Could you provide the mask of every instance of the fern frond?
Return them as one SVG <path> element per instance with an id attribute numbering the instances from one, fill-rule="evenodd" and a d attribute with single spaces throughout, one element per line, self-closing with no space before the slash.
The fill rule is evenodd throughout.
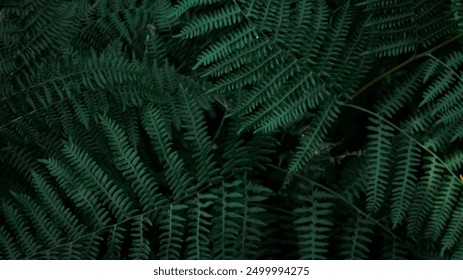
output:
<path id="1" fill-rule="evenodd" d="M 170 260 L 176 260 L 181 259 L 182 255 L 182 245 L 186 219 L 183 216 L 185 211 L 184 210 L 189 208 L 183 204 L 177 204 L 173 205 L 171 204 L 170 206 L 161 212 L 160 229 L 163 232 L 159 235 L 160 241 L 160 248 L 157 256 L 159 259 Z"/>
<path id="2" fill-rule="evenodd" d="M 262 103 L 258 111 L 254 112 L 253 116 L 244 121 L 241 131 L 250 128 L 254 128 L 256 132 L 269 132 L 275 130 L 280 127 L 287 126 L 291 124 L 303 116 L 308 110 L 317 107 L 321 101 L 329 95 L 329 93 L 324 86 L 318 80 L 314 78 L 314 73 L 310 72 L 302 77 L 298 75 L 293 76 L 294 81 L 275 92 L 275 97 L 268 99 L 268 101 Z"/>
<path id="3" fill-rule="evenodd" d="M 173 18 L 170 14 L 174 11 L 174 7 L 172 5 L 171 1 L 167 0 L 156 0 L 155 4 L 153 6 L 154 11 L 153 12 L 153 16 L 156 28 L 157 29 L 162 32 L 163 31 L 170 31 L 173 27 L 174 26 L 178 24 L 178 22 L 177 18 Z M 177 17 L 181 15 L 177 14 L 176 14 Z"/>
<path id="4" fill-rule="evenodd" d="M 222 145 L 224 152 L 221 157 L 225 162 L 223 163 L 221 172 L 222 176 L 226 177 L 230 175 L 243 174 L 250 171 L 254 168 L 255 169 L 265 170 L 265 163 L 271 162 L 271 156 L 274 152 L 273 148 L 275 147 L 275 139 L 269 135 L 261 133 L 254 133 L 251 139 L 247 141 L 243 137 L 238 134 L 239 128 L 238 123 L 234 122 L 233 124 L 230 124 L 227 133 L 227 137 L 225 141 Z"/>
<path id="5" fill-rule="evenodd" d="M 151 105 L 147 105 L 144 110 L 143 125 L 149 136 L 156 152 L 159 156 L 165 167 L 166 178 L 171 188 L 174 195 L 174 199 L 177 199 L 191 192 L 192 182 L 193 179 L 187 171 L 184 165 L 184 163 L 177 151 L 173 150 L 171 135 L 168 133 L 164 119 L 161 114 L 160 110 Z"/>
<path id="6" fill-rule="evenodd" d="M 47 247 L 53 247 L 63 242 L 65 239 L 62 233 L 59 229 L 56 224 L 49 219 L 47 214 L 31 197 L 24 194 L 18 194 L 13 192 L 12 194 L 14 198 L 18 201 L 25 213 L 29 218 L 32 223 L 31 223 L 36 232 L 36 234 L 44 244 Z"/>
<path id="7" fill-rule="evenodd" d="M 40 160 L 46 165 L 49 170 L 51 175 L 55 177 L 59 185 L 63 190 L 67 197 L 69 197 L 76 207 L 85 213 L 85 217 L 89 220 L 89 224 L 92 228 L 99 229 L 103 228 L 109 224 L 110 220 L 110 215 L 107 209 L 102 204 L 98 196 L 88 189 L 84 187 L 83 183 L 77 180 L 75 175 L 70 167 L 69 167 L 59 160 L 51 158 L 46 160 Z"/>
<path id="8" fill-rule="evenodd" d="M 237 5 L 231 4 L 232 5 L 225 6 L 210 13 L 206 14 L 202 14 L 197 17 L 195 17 L 186 24 L 182 29 L 178 35 L 172 36 L 175 38 L 190 39 L 202 35 L 206 34 L 214 30 L 226 27 L 231 26 L 241 21 L 241 10 Z"/>
<path id="9" fill-rule="evenodd" d="M 461 182 L 456 179 L 452 174 L 444 176 L 442 185 L 439 187 L 427 225 L 425 229 L 425 237 L 435 242 L 440 238 L 451 215 L 455 204 L 457 201 L 457 195 L 461 186 Z"/>
<path id="10" fill-rule="evenodd" d="M 391 141 L 393 134 L 393 128 L 383 121 L 376 118 L 369 118 L 373 125 L 367 128 L 373 133 L 368 136 L 369 140 L 369 143 L 366 149 L 367 163 L 367 187 L 366 191 L 367 197 L 367 210 L 370 212 L 377 212 L 384 201 L 386 186 L 388 182 L 390 168 L 390 154 L 392 146 Z"/>
<path id="11" fill-rule="evenodd" d="M 317 58 L 317 67 L 320 67 L 320 71 L 323 71 L 336 64 L 336 59 L 340 56 L 344 46 L 345 42 L 349 33 L 349 30 L 353 20 L 353 10 L 350 4 L 350 0 L 347 0 L 336 12 L 336 13 L 331 20 L 331 25 L 327 32 L 331 35 L 326 38 L 325 46 L 320 52 Z"/>
<path id="12" fill-rule="evenodd" d="M 243 204 L 245 203 L 244 195 L 242 194 L 240 186 L 243 186 L 242 181 L 238 180 L 230 183 L 224 183 L 219 187 L 211 191 L 220 199 L 218 203 L 220 207 L 215 214 L 211 222 L 212 224 L 211 232 L 213 237 L 213 246 L 212 253 L 214 259 L 234 259 L 239 258 L 239 251 L 236 250 L 241 228 L 241 219 L 242 213 L 246 211 L 247 205 Z"/>
<path id="13" fill-rule="evenodd" d="M 171 16 L 179 17 L 185 13 L 189 10 L 196 7 L 203 7 L 203 6 L 215 4 L 224 2 L 224 0 L 182 0 L 175 6 L 171 12 Z"/>
<path id="14" fill-rule="evenodd" d="M 456 245 L 460 238 L 463 231 L 463 197 L 461 193 L 458 201 L 450 216 L 450 220 L 440 243 L 441 245 L 441 256 L 448 250 L 452 249 L 454 245 Z M 460 181 L 460 187 L 462 184 Z"/>
<path id="15" fill-rule="evenodd" d="M 201 66 L 205 66 L 218 61 L 225 58 L 229 55 L 245 47 L 250 41 L 256 40 L 255 33 L 255 27 L 248 24 L 244 24 L 239 27 L 233 31 L 224 36 L 219 40 L 212 44 L 199 55 L 197 59 L 197 63 L 193 66 L 192 70 L 194 70 Z"/>
<path id="16" fill-rule="evenodd" d="M 155 14 L 152 1 L 139 1 L 135 2 L 121 1 L 111 1 L 103 0 L 97 2 L 89 7 L 81 20 L 82 24 L 79 34 L 76 36 L 74 44 L 78 47 L 84 49 L 94 48 L 98 50 L 103 49 L 112 41 L 114 37 L 122 39 L 135 48 L 139 47 L 138 44 L 141 44 L 141 38 L 147 34 L 146 25 L 152 22 Z M 144 33 L 139 31 L 143 28 Z"/>
<path id="17" fill-rule="evenodd" d="M 419 69 L 414 71 L 409 75 L 398 83 L 394 88 L 390 94 L 388 94 L 381 98 L 379 102 L 374 105 L 375 111 L 382 115 L 388 118 L 392 118 L 397 112 L 405 107 L 407 103 L 411 101 L 421 82 L 422 70 Z"/>
<path id="18" fill-rule="evenodd" d="M 130 144 L 126 135 L 119 125 L 112 120 L 106 117 L 101 117 L 101 123 L 109 140 L 109 143 L 114 154 L 114 159 L 116 166 L 128 180 L 132 181 L 132 188 L 137 195 L 144 212 L 150 210 L 154 209 L 160 205 L 163 201 L 159 194 L 156 182 L 147 169 L 135 150 Z"/>
<path id="19" fill-rule="evenodd" d="M 410 237 L 414 239 L 418 236 L 418 234 L 432 209 L 434 199 L 441 183 L 443 167 L 436 157 L 432 156 L 426 156 L 423 160 L 427 163 L 423 165 L 425 174 L 418 181 L 415 194 L 409 208 L 407 221 L 407 231 Z"/>
<path id="20" fill-rule="evenodd" d="M 341 242 L 340 248 L 341 250 L 340 255 L 342 258 L 351 260 L 358 259 L 368 259 L 369 249 L 368 244 L 372 242 L 370 237 L 373 233 L 373 227 L 370 221 L 359 215 L 361 214 L 357 214 L 356 217 L 351 217 L 348 222 L 344 229 L 344 233 L 341 238 Z"/>
<path id="21" fill-rule="evenodd" d="M 441 95 L 445 92 L 451 88 L 456 79 L 452 72 L 453 71 L 451 71 L 447 69 L 433 81 L 423 94 L 423 98 L 419 105 L 419 106 L 423 106 L 428 103 L 432 102 Z"/>
<path id="22" fill-rule="evenodd" d="M 301 195 L 298 196 L 299 201 L 305 204 L 301 207 L 296 208 L 293 212 L 295 215 L 301 217 L 294 220 L 295 229 L 298 239 L 298 245 L 299 257 L 302 259 L 310 259 L 312 260 L 327 259 L 329 234 L 328 234 L 334 224 L 328 218 L 334 204 L 330 200 L 330 195 L 322 191 L 320 191 L 312 187 L 308 197 Z"/>
<path id="23" fill-rule="evenodd" d="M 181 87 L 179 92 L 181 104 L 183 110 L 182 121 L 184 129 L 185 129 L 184 138 L 191 146 L 192 150 L 192 156 L 196 163 L 196 176 L 197 182 L 196 188 L 204 184 L 212 185 L 220 180 L 219 171 L 216 165 L 212 151 L 213 144 L 211 139 L 207 132 L 207 128 L 203 114 L 195 98 L 192 94 L 182 87 Z M 198 189 L 191 189 L 192 192 Z"/>
<path id="24" fill-rule="evenodd" d="M 291 159 L 288 168 L 288 174 L 294 174 L 303 169 L 304 165 L 308 163 L 315 155 L 320 146 L 323 142 L 324 138 L 333 122 L 335 121 L 340 111 L 338 102 L 334 99 L 326 100 L 325 104 L 320 107 L 316 117 L 313 120 L 301 141 L 296 152 Z"/>
<path id="25" fill-rule="evenodd" d="M 66 142 L 63 148 L 63 153 L 81 175 L 79 179 L 85 187 L 93 191 L 97 196 L 101 197 L 104 204 L 109 207 L 118 220 L 122 220 L 130 216 L 135 212 L 131 201 L 121 188 L 114 184 L 113 182 L 106 173 L 91 157 L 88 153 L 72 142 Z"/>
<path id="26" fill-rule="evenodd" d="M 78 99 L 94 117 L 99 113 L 107 112 L 107 98 L 105 94 L 98 95 L 94 92 L 104 91 L 118 85 L 133 84 L 139 79 L 143 79 L 145 68 L 143 64 L 132 62 L 118 55 L 115 47 L 107 49 L 101 56 L 94 53 L 89 57 L 77 57 L 72 53 L 68 53 L 57 63 L 43 63 L 38 65 L 34 74 L 26 77 L 15 76 L 16 90 L 0 100 L 0 104 L 5 110 L 5 115 L 10 118 L 1 125 L 11 124 L 17 115 L 24 115 L 41 110 L 43 108 L 47 109 L 60 101 Z M 88 123 L 88 117 L 81 117 L 83 124 Z"/>
<path id="27" fill-rule="evenodd" d="M 123 226 L 113 225 L 108 231 L 109 236 L 106 240 L 106 241 L 108 248 L 107 252 L 105 256 L 105 259 L 109 259 L 114 260 L 121 259 L 121 253 L 123 242 L 124 236 L 124 232 L 125 234 L 126 230 Z"/>
<path id="28" fill-rule="evenodd" d="M 265 71 L 260 71 L 260 62 L 257 64 L 252 64 L 248 67 L 244 68 L 244 70 L 250 70 L 251 75 L 255 77 L 262 77 L 259 83 L 252 88 L 244 97 L 239 99 L 236 107 L 232 108 L 235 115 L 240 116 L 252 111 L 254 109 L 264 100 L 274 100 L 276 93 L 289 78 L 300 72 L 299 65 L 296 60 L 290 61 L 286 55 L 280 55 L 281 51 L 277 51 L 275 54 L 275 58 L 271 55 L 263 61 L 263 65 L 269 63 L 268 67 L 273 65 L 280 66 L 276 69 L 273 69 L 271 75 L 267 72 L 271 70 L 264 68 Z M 258 79 L 252 78 L 253 81 Z"/>
<path id="29" fill-rule="evenodd" d="M 149 228 L 152 224 L 150 220 L 143 215 L 138 216 L 131 224 L 131 230 L 132 244 L 129 250 L 129 258 L 136 260 L 145 259 L 149 259 L 151 252 L 151 248 L 149 240 L 144 236 L 145 233 Z"/>
<path id="30" fill-rule="evenodd" d="M 31 223 L 21 211 L 10 202 L 6 201 L 1 201 L 0 208 L 3 218 L 2 220 L 6 221 L 14 234 L 15 240 L 20 248 L 21 251 L 24 255 L 29 256 L 34 254 L 42 249 L 43 245 L 34 235 L 32 230 L 34 229 L 29 226 Z M 7 237 L 10 235 L 6 235 Z"/>
<path id="31" fill-rule="evenodd" d="M 18 245 L 15 241 L 12 235 L 6 229 L 3 225 L 1 226 L 0 227 L 0 259 L 21 259 L 23 256 Z"/>
<path id="32" fill-rule="evenodd" d="M 243 212 L 237 213 L 241 218 L 240 233 L 238 237 L 238 242 L 235 243 L 236 250 L 234 251 L 239 252 L 239 259 L 247 259 L 259 257 L 259 245 L 265 238 L 262 231 L 267 225 L 268 223 L 266 219 L 268 217 L 267 210 L 258 204 L 269 199 L 273 192 L 272 190 L 264 186 L 253 183 L 246 180 L 242 180 L 245 188 L 242 194 L 243 200 L 241 205 L 244 205 Z"/>
<path id="33" fill-rule="evenodd" d="M 197 194 L 187 203 L 188 209 L 187 216 L 189 221 L 187 225 L 188 231 L 188 235 L 185 240 L 187 244 L 186 251 L 186 259 L 194 259 L 198 260 L 205 259 L 211 259 L 210 241 L 211 225 L 211 218 L 213 217 L 206 209 L 214 203 L 219 198 L 215 195 L 211 194 Z"/>
<path id="34" fill-rule="evenodd" d="M 385 242 L 383 243 L 387 244 L 382 251 L 382 256 L 381 258 L 385 260 L 404 260 L 408 259 L 408 253 L 409 249 L 406 244 L 400 240 L 398 240 L 395 236 L 391 236 L 387 234 L 384 235 Z"/>
<path id="35" fill-rule="evenodd" d="M 397 149 L 398 157 L 395 159 L 396 163 L 396 169 L 393 176 L 392 187 L 392 202 L 391 211 L 392 227 L 395 228 L 400 225 L 405 217 L 410 205 L 415 190 L 415 186 L 417 179 L 416 175 L 420 164 L 420 150 L 415 143 L 407 137 L 403 137 L 399 141 Z"/>
<path id="36" fill-rule="evenodd" d="M 45 61 L 51 57 L 56 57 L 56 53 L 67 44 L 67 43 L 78 30 L 76 23 L 76 11 L 79 3 L 56 0 L 49 1 L 39 0 L 29 1 L 20 7 L 8 7 L 2 8 L 2 16 L 8 24 L 0 30 L 1 36 L 7 40 L 11 50 L 10 56 L 18 60 L 21 66 L 31 67 L 40 61 Z"/>
<path id="37" fill-rule="evenodd" d="M 398 1 L 370 0 L 366 0 L 357 4 L 363 8 L 367 15 L 368 20 L 367 25 L 376 38 L 376 45 L 366 53 L 371 53 L 381 56 L 396 56 L 401 54 L 414 52 L 420 47 L 427 47 L 444 36 L 453 32 L 456 26 L 456 22 L 451 19 L 452 12 L 449 2 L 442 0 L 425 1 L 417 0 Z"/>
<path id="38" fill-rule="evenodd" d="M 457 247 L 453 253 L 451 257 L 452 260 L 463 260 L 463 243 L 461 239 Z"/>

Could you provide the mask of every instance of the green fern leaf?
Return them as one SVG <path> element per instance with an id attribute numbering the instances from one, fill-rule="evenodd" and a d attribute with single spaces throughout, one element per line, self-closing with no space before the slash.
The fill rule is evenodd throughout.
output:
<path id="1" fill-rule="evenodd" d="M 425 174 L 419 179 L 414 197 L 409 207 L 407 229 L 411 238 L 415 239 L 422 228 L 432 208 L 435 197 L 440 185 L 442 177 L 443 167 L 436 157 L 432 156 L 428 156 L 423 159 L 427 163 L 423 165 Z"/>
<path id="2" fill-rule="evenodd" d="M 370 118 L 370 120 L 374 126 L 369 126 L 368 129 L 373 133 L 368 136 L 370 141 L 366 149 L 367 157 L 367 187 L 366 191 L 367 197 L 367 210 L 370 212 L 377 212 L 384 201 L 385 192 L 389 177 L 390 165 L 391 139 L 394 135 L 392 134 L 393 128 L 384 122 L 376 118 Z"/>
<path id="3" fill-rule="evenodd" d="M 213 144 L 207 132 L 207 128 L 203 114 L 194 96 L 183 88 L 180 88 L 179 94 L 180 96 L 183 112 L 182 119 L 184 129 L 186 130 L 184 134 L 184 139 L 191 145 L 193 158 L 196 163 L 196 178 L 198 182 L 195 187 L 196 189 L 192 189 L 189 191 L 196 191 L 199 186 L 204 184 L 211 185 L 221 180 L 218 169 L 212 153 Z"/>
<path id="4" fill-rule="evenodd" d="M 41 250 L 43 246 L 37 239 L 33 234 L 32 228 L 29 225 L 31 224 L 24 214 L 19 211 L 11 202 L 2 201 L 0 205 L 0 209 L 3 215 L 3 220 L 7 222 L 14 234 L 16 241 L 19 246 L 22 253 L 27 256 L 30 256 Z M 10 235 L 6 235 L 7 238 Z"/>
<path id="5" fill-rule="evenodd" d="M 131 230 L 132 244 L 129 251 L 129 258 L 136 260 L 146 259 L 150 258 L 151 249 L 149 240 L 144 236 L 145 233 L 152 224 L 150 220 L 142 215 L 135 219 L 131 224 Z"/>
<path id="6" fill-rule="evenodd" d="M 196 7 L 200 7 L 214 4 L 224 2 L 223 0 L 182 0 L 175 6 L 171 12 L 171 15 L 177 17 L 181 16 L 183 14 L 189 10 Z"/>
<path id="7" fill-rule="evenodd" d="M 143 125 L 149 135 L 155 149 L 155 150 L 164 164 L 166 171 L 166 178 L 174 194 L 174 199 L 177 199 L 189 193 L 192 186 L 192 181 L 193 179 L 185 169 L 183 161 L 178 153 L 172 149 L 172 141 L 171 136 L 167 131 L 164 119 L 161 114 L 160 110 L 152 106 L 148 105 L 145 108 L 143 119 Z"/>
<path id="8" fill-rule="evenodd" d="M 12 235 L 6 229 L 3 225 L 1 226 L 0 227 L 0 259 L 21 259 L 23 256 L 18 245 L 15 241 Z"/>
<path id="9" fill-rule="evenodd" d="M 345 231 L 341 238 L 341 242 L 340 249 L 341 249 L 340 256 L 346 259 L 352 260 L 357 259 L 368 259 L 369 249 L 368 244 L 372 242 L 370 237 L 373 233 L 373 228 L 371 222 L 360 215 L 356 215 L 356 217 L 352 217 L 349 221 L 344 230 Z"/>
<path id="10" fill-rule="evenodd" d="M 212 215 L 205 210 L 214 203 L 212 201 L 217 201 L 218 197 L 211 194 L 197 194 L 187 203 L 188 209 L 187 218 L 188 216 L 189 221 L 187 225 L 188 231 L 188 235 L 185 240 L 187 242 L 186 255 L 186 259 L 194 259 L 196 260 L 211 259 L 210 241 L 211 225 L 211 221 Z"/>
<path id="11" fill-rule="evenodd" d="M 177 35 L 172 37 L 176 38 L 189 39 L 202 35 L 203 35 L 216 29 L 227 27 L 240 22 L 241 20 L 241 10 L 237 5 L 231 4 L 233 5 L 226 6 L 207 14 L 202 14 L 199 16 L 194 18 L 188 22 L 186 26 L 182 28 L 181 32 Z"/>
<path id="12" fill-rule="evenodd" d="M 114 160 L 117 167 L 128 180 L 132 181 L 132 187 L 137 195 L 143 208 L 143 212 L 148 211 L 156 208 L 163 203 L 163 200 L 158 192 L 155 179 L 151 175 L 140 159 L 136 151 L 130 144 L 126 135 L 119 125 L 112 120 L 106 117 L 101 117 L 100 119 L 103 127 L 109 140 L 109 143 L 114 154 Z"/>
<path id="13" fill-rule="evenodd" d="M 437 241 L 441 235 L 444 229 L 447 222 L 450 217 L 457 199 L 458 190 L 461 184 L 453 175 L 447 175 L 443 177 L 443 182 L 438 190 L 436 198 L 433 204 L 433 207 L 425 231 L 425 237 L 433 241 Z"/>
<path id="14" fill-rule="evenodd" d="M 339 105 L 335 98 L 327 101 L 319 109 L 318 113 L 310 125 L 305 135 L 301 141 L 296 152 L 291 159 L 289 165 L 288 174 L 294 174 L 300 171 L 315 155 L 315 151 L 317 151 L 324 140 L 324 138 L 333 122 L 335 121 L 339 113 Z"/>
<path id="15" fill-rule="evenodd" d="M 463 231 L 463 198 L 461 195 L 458 202 L 450 216 L 450 220 L 441 241 L 441 255 L 444 255 L 445 251 L 452 249 L 454 245 L 458 243 L 460 238 Z M 460 181 L 460 186 L 462 185 Z"/>
<path id="16" fill-rule="evenodd" d="M 299 255 L 301 259 L 327 259 L 328 248 L 329 244 L 329 237 L 328 233 L 333 225 L 333 223 L 328 218 L 334 204 L 330 200 L 330 195 L 324 192 L 313 189 L 308 197 L 300 195 L 298 197 L 300 201 L 309 204 L 306 206 L 297 208 L 292 212 L 301 218 L 294 219 L 295 230 L 297 233 Z"/>
<path id="17" fill-rule="evenodd" d="M 172 203 L 168 208 L 161 212 L 161 224 L 160 228 L 162 232 L 159 237 L 160 239 L 160 248 L 157 256 L 159 259 L 170 260 L 176 260 L 181 259 L 182 255 L 182 250 L 183 236 L 185 225 L 186 219 L 182 217 L 184 210 L 189 208 L 185 205 L 181 204 L 172 205 Z"/>
<path id="18" fill-rule="evenodd" d="M 35 203 L 31 197 L 23 194 L 18 194 L 13 192 L 12 194 L 14 198 L 18 201 L 31 221 L 32 226 L 36 229 L 36 234 L 44 244 L 48 247 L 53 247 L 61 243 L 65 240 L 64 236 L 55 223 L 54 223 L 47 217 L 47 213 L 36 203 Z"/>
<path id="19" fill-rule="evenodd" d="M 420 151 L 416 144 L 407 137 L 403 137 L 399 142 L 397 149 L 396 168 L 392 185 L 393 187 L 392 194 L 391 218 L 393 223 L 392 227 L 395 228 L 402 223 L 409 208 L 415 189 L 417 168 L 420 164 Z"/>
<path id="20" fill-rule="evenodd" d="M 101 167 L 91 158 L 89 154 L 72 142 L 66 142 L 63 148 L 63 153 L 70 161 L 81 175 L 79 179 L 84 185 L 85 187 L 94 191 L 97 196 L 101 197 L 103 202 L 109 207 L 118 220 L 122 220 L 130 216 L 134 213 L 132 202 L 119 186 L 115 185 Z"/>
<path id="21" fill-rule="evenodd" d="M 42 160 L 49 170 L 51 175 L 55 177 L 60 186 L 68 197 L 70 198 L 76 207 L 85 213 L 85 217 L 90 220 L 89 223 L 93 228 L 98 229 L 104 228 L 110 222 L 109 213 L 103 206 L 98 196 L 88 189 L 84 187 L 82 183 L 75 178 L 75 175 L 70 168 L 60 161 L 52 158 L 46 160 Z"/>

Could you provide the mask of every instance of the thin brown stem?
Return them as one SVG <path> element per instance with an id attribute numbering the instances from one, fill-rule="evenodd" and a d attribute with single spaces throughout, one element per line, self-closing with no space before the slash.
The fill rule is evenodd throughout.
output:
<path id="1" fill-rule="evenodd" d="M 356 98 L 358 96 L 365 91 L 374 84 L 379 81 L 383 79 L 396 71 L 401 69 L 411 63 L 419 59 L 427 56 L 449 44 L 463 37 L 463 33 L 459 33 L 459 34 L 449 39 L 430 49 L 421 53 L 411 57 L 405 61 L 398 65 L 392 68 L 387 71 L 366 84 L 352 95 L 352 99 Z"/>

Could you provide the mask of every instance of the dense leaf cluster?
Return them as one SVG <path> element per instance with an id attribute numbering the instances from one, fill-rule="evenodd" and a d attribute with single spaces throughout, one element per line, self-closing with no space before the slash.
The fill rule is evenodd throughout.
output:
<path id="1" fill-rule="evenodd" d="M 463 259 L 463 183 L 460 177 L 463 165 L 463 100 L 462 2 L 457 0 L 73 0 L 1 0 L 0 11 L 0 259 L 404 259 Z"/>

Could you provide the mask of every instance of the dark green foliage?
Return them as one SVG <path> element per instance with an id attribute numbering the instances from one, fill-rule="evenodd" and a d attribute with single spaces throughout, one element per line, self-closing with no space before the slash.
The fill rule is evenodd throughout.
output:
<path id="1" fill-rule="evenodd" d="M 0 259 L 418 259 L 463 259 L 463 151 L 463 99 L 462 2 L 446 0 L 177 0 L 94 0 L 20 0 L 0 4 L 0 235 Z"/>

